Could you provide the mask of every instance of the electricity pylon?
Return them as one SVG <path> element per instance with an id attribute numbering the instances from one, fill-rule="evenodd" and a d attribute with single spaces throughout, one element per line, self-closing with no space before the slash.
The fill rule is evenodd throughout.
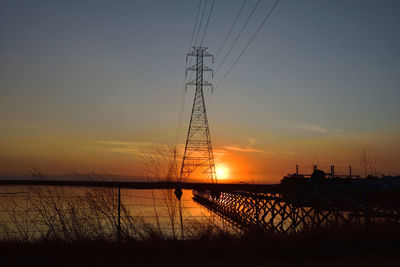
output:
<path id="1" fill-rule="evenodd" d="M 180 180 L 186 180 L 195 172 L 203 177 L 206 176 L 212 183 L 217 182 L 214 159 L 208 122 L 203 92 L 203 87 L 211 87 L 211 91 L 213 89 L 212 84 L 203 80 L 203 73 L 211 71 L 212 74 L 212 69 L 203 65 L 204 58 L 211 57 L 212 61 L 214 60 L 212 55 L 206 51 L 207 47 L 193 47 L 193 51 L 186 55 L 186 62 L 189 57 L 196 57 L 196 65 L 190 66 L 186 69 L 186 76 L 189 70 L 195 72 L 196 79 L 186 83 L 186 91 L 188 86 L 195 86 L 195 94 L 185 148 L 180 175 Z"/>

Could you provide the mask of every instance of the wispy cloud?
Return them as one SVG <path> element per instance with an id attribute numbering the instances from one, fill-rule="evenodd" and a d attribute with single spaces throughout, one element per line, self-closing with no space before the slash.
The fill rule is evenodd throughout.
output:
<path id="1" fill-rule="evenodd" d="M 223 149 L 214 149 L 213 152 L 214 157 L 216 161 L 218 161 L 224 157 L 226 153 L 227 152 Z"/>
<path id="2" fill-rule="evenodd" d="M 285 151 L 280 151 L 281 154 L 288 155 L 293 155 L 296 153 L 294 151 L 288 150 L 283 150 Z"/>
<path id="3" fill-rule="evenodd" d="M 260 153 L 264 152 L 264 151 L 252 148 L 245 147 L 233 146 L 228 146 L 226 147 L 225 148 L 225 149 L 232 150 L 232 151 L 247 152 L 251 152 Z"/>
<path id="4" fill-rule="evenodd" d="M 293 123 L 295 124 L 282 123 L 281 126 L 287 129 L 300 131 L 307 132 L 312 132 L 321 134 L 336 133 L 344 133 L 342 130 L 338 129 L 327 129 L 326 127 L 312 123 Z"/>
<path id="5" fill-rule="evenodd" d="M 339 129 L 335 129 L 335 131 L 334 129 L 335 133 L 340 133 L 338 134 L 344 133 L 344 131 Z"/>
<path id="6" fill-rule="evenodd" d="M 310 131 L 320 133 L 328 133 L 328 130 L 325 128 L 321 126 L 314 124 L 298 123 L 294 126 L 298 129 L 306 131 Z"/>
<path id="7" fill-rule="evenodd" d="M 150 142 L 137 142 L 117 141 L 96 141 L 97 144 L 101 146 L 101 149 L 110 152 L 127 154 L 136 155 L 141 155 L 149 153 L 153 153 L 155 148 L 157 147 L 164 146 L 159 144 Z"/>
<path id="8" fill-rule="evenodd" d="M 243 137 L 247 142 L 248 143 L 244 146 L 233 145 L 231 146 L 226 146 L 225 149 L 234 151 L 243 152 L 261 153 L 265 152 L 265 151 L 257 149 L 253 147 L 255 145 L 256 141 L 254 138 L 247 137 Z"/>
<path id="9" fill-rule="evenodd" d="M 132 146 L 143 145 L 155 145 L 155 143 L 149 142 L 137 142 L 119 141 L 96 141 L 96 143 L 107 145 L 118 146 Z"/>
<path id="10" fill-rule="evenodd" d="M 244 139 L 248 141 L 248 145 L 246 145 L 250 147 L 253 146 L 255 143 L 255 139 L 253 138 L 248 137 L 244 137 Z"/>

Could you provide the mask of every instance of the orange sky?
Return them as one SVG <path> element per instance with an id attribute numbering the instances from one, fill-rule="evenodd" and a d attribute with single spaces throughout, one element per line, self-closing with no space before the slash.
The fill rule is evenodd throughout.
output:
<path id="1" fill-rule="evenodd" d="M 210 131 L 217 164 L 225 164 L 232 181 L 277 182 L 299 163 L 301 171 L 310 173 L 313 163 L 328 171 L 329 165 L 334 164 L 338 173 L 347 172 L 347 165 L 354 165 L 354 174 L 363 149 L 367 152 L 378 174 L 400 174 L 400 74 L 399 1 L 340 1 L 328 1 L 305 4 L 301 1 L 281 1 L 238 62 L 234 63 L 271 6 L 270 1 L 261 1 L 233 49 L 229 49 L 254 6 L 249 0 L 224 46 L 223 41 L 240 7 L 240 2 L 217 1 L 203 43 L 216 58 L 212 68 L 216 70 L 212 84 L 221 86 L 205 92 Z M 185 67 L 185 55 L 189 48 L 198 4 L 190 0 L 172 4 L 168 1 L 128 1 L 121 3 L 102 1 L 90 6 L 81 1 L 62 1 L 55 3 L 36 1 L 7 1 L 0 10 L 0 127 L 0 175 L 27 174 L 33 166 L 46 174 L 104 172 L 125 175 L 142 175 L 141 157 L 153 154 L 156 148 L 176 145 L 181 149 L 185 141 L 193 98 L 194 89 L 182 89 Z"/>
<path id="2" fill-rule="evenodd" d="M 357 135 L 351 135 L 340 133 L 336 133 L 332 135 L 318 136 L 311 138 L 302 138 L 270 136 L 264 140 L 260 140 L 249 138 L 239 138 L 238 142 L 227 145 L 215 138 L 214 147 L 215 158 L 217 167 L 221 165 L 229 171 L 229 179 L 224 181 L 245 182 L 277 182 L 286 174 L 294 171 L 296 163 L 300 165 L 300 170 L 306 173 L 310 172 L 313 164 L 317 164 L 328 172 L 330 164 L 336 165 L 336 173 L 347 173 L 347 165 L 353 165 L 353 173 L 357 173 L 358 162 L 364 148 L 376 168 L 378 174 L 398 174 L 399 151 L 400 143 L 395 133 L 385 133 Z M 33 166 L 46 174 L 62 174 L 75 172 L 84 173 L 109 173 L 125 175 L 143 175 L 143 169 L 141 164 L 143 156 L 157 154 L 159 149 L 164 149 L 168 145 L 152 142 L 115 141 L 95 140 L 66 137 L 37 136 L 25 137 L 16 136 L 1 139 L 0 164 L 1 175 L 14 174 L 27 174 Z M 182 152 L 183 144 L 178 148 Z"/>

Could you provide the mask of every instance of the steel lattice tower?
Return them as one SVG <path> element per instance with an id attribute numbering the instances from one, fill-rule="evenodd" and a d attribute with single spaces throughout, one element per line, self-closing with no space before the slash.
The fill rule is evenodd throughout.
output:
<path id="1" fill-rule="evenodd" d="M 196 61 L 195 65 L 189 66 L 186 70 L 186 76 L 189 70 L 195 72 L 196 79 L 187 83 L 186 82 L 186 87 L 192 85 L 196 88 L 192 110 L 185 148 L 180 175 L 180 179 L 184 180 L 190 177 L 193 172 L 197 172 L 202 175 L 206 174 L 212 183 L 217 181 L 216 173 L 209 128 L 203 92 L 203 87 L 207 86 L 213 88 L 211 83 L 203 80 L 203 72 L 212 72 L 212 69 L 203 65 L 204 58 L 211 57 L 212 61 L 214 60 L 212 55 L 206 51 L 207 47 L 193 47 L 193 51 L 186 55 L 186 60 L 190 57 L 195 57 Z"/>

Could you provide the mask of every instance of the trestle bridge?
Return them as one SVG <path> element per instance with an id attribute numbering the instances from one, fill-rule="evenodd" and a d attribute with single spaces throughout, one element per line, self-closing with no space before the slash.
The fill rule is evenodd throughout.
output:
<path id="1" fill-rule="evenodd" d="M 400 189 L 371 189 L 349 188 L 318 185 L 249 184 L 224 184 L 173 182 L 139 182 L 117 181 L 80 181 L 70 180 L 66 181 L 54 180 L 0 180 L 0 186 L 22 185 L 27 186 L 57 186 L 80 187 L 101 187 L 135 189 L 171 189 L 176 191 L 178 197 L 182 189 L 193 190 L 193 200 L 200 204 L 237 227 L 241 229 L 252 229 L 265 230 L 283 233 L 297 232 L 301 229 L 319 227 L 326 225 L 342 225 L 348 223 L 353 223 L 364 225 L 374 222 L 385 222 L 400 223 Z"/>

